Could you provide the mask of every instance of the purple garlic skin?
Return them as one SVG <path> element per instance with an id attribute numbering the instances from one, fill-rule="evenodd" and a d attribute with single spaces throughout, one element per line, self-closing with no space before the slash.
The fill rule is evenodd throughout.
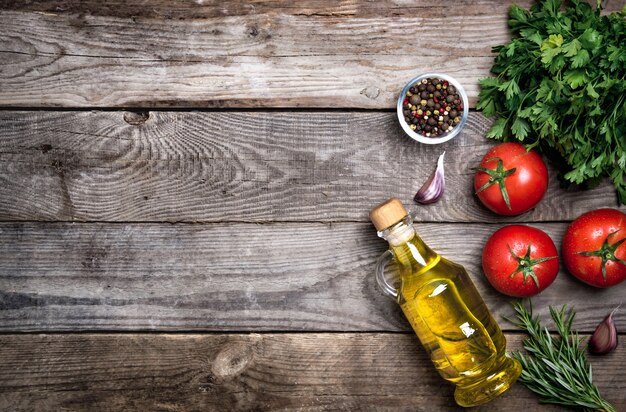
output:
<path id="1" fill-rule="evenodd" d="M 618 341 L 618 336 L 613 317 L 612 316 L 617 308 L 604 318 L 604 319 L 596 328 L 589 341 L 588 346 L 591 353 L 602 355 L 610 353 L 617 347 Z"/>
<path id="2" fill-rule="evenodd" d="M 418 203 L 423 204 L 429 204 L 437 202 L 443 194 L 445 189 L 444 164 L 444 159 L 445 151 L 438 159 L 436 168 L 427 180 L 418 191 L 413 199 Z"/>

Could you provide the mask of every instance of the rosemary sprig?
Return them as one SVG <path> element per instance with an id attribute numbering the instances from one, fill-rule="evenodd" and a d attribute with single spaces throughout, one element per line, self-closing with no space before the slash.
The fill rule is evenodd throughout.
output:
<path id="1" fill-rule="evenodd" d="M 559 336 L 553 337 L 546 327 L 542 326 L 537 316 L 533 319 L 532 305 L 528 308 L 519 300 L 514 305 L 517 320 L 516 325 L 527 332 L 529 336 L 523 343 L 528 355 L 517 352 L 511 354 L 521 363 L 523 368 L 519 381 L 531 390 L 542 397 L 541 403 L 552 403 L 581 409 L 587 411 L 595 411 L 616 412 L 615 407 L 601 397 L 598 388 L 592 383 L 592 369 L 588 362 L 578 334 L 571 330 L 576 311 L 572 308 L 566 311 L 565 305 L 559 310 L 549 306 L 550 312 Z"/>

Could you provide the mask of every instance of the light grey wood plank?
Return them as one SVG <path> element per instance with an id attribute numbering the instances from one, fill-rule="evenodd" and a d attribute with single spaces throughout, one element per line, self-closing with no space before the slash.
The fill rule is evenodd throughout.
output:
<path id="1" fill-rule="evenodd" d="M 535 210 L 513 218 L 499 217 L 483 207 L 473 194 L 473 170 L 493 143 L 483 137 L 491 123 L 481 115 L 472 113 L 465 129 L 458 138 L 437 147 L 416 143 L 403 134 L 393 113 L 365 112 L 151 112 L 142 115 L 125 112 L 57 112 L 9 111 L 0 114 L 0 220 L 124 221 L 183 221 L 187 222 L 244 221 L 368 221 L 368 211 L 381 201 L 395 195 L 415 209 L 419 221 L 495 222 L 571 220 L 586 211 L 596 208 L 617 206 L 614 189 L 608 182 L 591 191 L 562 190 L 553 170 L 548 193 Z M 438 204 L 418 207 L 411 199 L 434 168 L 437 157 L 446 150 L 446 193 Z"/>
<path id="2" fill-rule="evenodd" d="M 3 2 L 0 6 L 0 33 L 5 40 L 0 48 L 0 105 L 18 107 L 295 107 L 348 107 L 391 108 L 404 83 L 416 75 L 428 71 L 445 72 L 456 77 L 467 89 L 473 107 L 478 91 L 478 79 L 487 76 L 493 61 L 491 48 L 511 38 L 505 24 L 510 1 L 457 1 L 452 8 L 430 0 L 411 2 L 342 2 L 335 5 L 318 1 L 299 2 L 295 5 L 272 1 L 264 2 L 179 1 L 127 2 L 85 1 Z M 621 10 L 624 1 L 610 1 L 606 10 Z"/>
<path id="3" fill-rule="evenodd" d="M 86 1 L 3 2 L 0 6 L 0 33 L 5 40 L 0 48 L 0 105 L 18 107 L 322 107 L 392 108 L 402 86 L 415 75 L 429 71 L 445 72 L 456 77 L 467 88 L 471 106 L 475 105 L 479 78 L 487 76 L 493 62 L 492 47 L 506 42 L 510 37 L 506 24 L 509 1 L 457 1 L 452 8 L 430 0 L 411 2 L 342 2 L 335 5 L 318 1 L 299 2 L 295 5 L 272 1 L 264 2 L 179 1 L 127 2 Z M 621 10 L 625 1 L 610 1 L 606 10 Z"/>
<path id="4" fill-rule="evenodd" d="M 387 245 L 377 237 L 373 225 L 358 223 L 324 224 L 309 223 L 260 224 L 132 224 L 0 223 L 0 331 L 154 330 L 267 331 L 406 331 L 410 329 L 396 303 L 384 297 L 378 290 L 374 277 L 374 261 Z M 502 317 L 512 314 L 511 299 L 495 291 L 483 277 L 480 266 L 482 248 L 487 239 L 500 225 L 431 223 L 417 225 L 418 231 L 432 248 L 466 267 L 488 306 L 504 329 L 513 328 Z M 593 289 L 561 271 L 555 283 L 532 300 L 539 314 L 546 314 L 548 305 L 568 304 L 579 309 L 577 328 L 591 332 L 602 318 L 623 301 L 624 284 L 605 290 Z M 566 223 L 536 224 L 546 231 L 559 247 Z M 620 322 L 626 315 L 618 310 L 616 317 Z"/>
<path id="5" fill-rule="evenodd" d="M 0 6 L 7 10 L 54 13 L 61 14 L 85 14 L 126 18 L 147 18 L 177 20 L 190 20 L 202 18 L 284 13 L 290 15 L 332 17 L 409 16 L 444 16 L 456 11 L 441 6 L 441 1 L 431 0 L 423 0 L 408 2 L 395 0 L 361 1 L 328 2 L 327 0 L 309 0 L 297 2 L 285 2 L 281 0 L 260 0 L 252 3 L 245 0 L 234 0 L 227 2 L 216 0 L 204 0 L 192 2 L 184 0 L 163 0 L 139 1 L 110 0 L 106 2 L 95 0 L 40 0 L 36 2 L 28 2 L 5 0 Z M 457 10 L 463 9 L 466 14 L 475 15 L 485 15 L 494 14 L 494 10 L 507 7 L 511 2 L 500 0 L 474 0 L 470 1 L 460 1 L 455 4 Z M 604 0 L 602 4 L 605 11 L 617 11 L 623 7 L 623 0 Z M 534 3 L 524 0 L 515 3 L 527 7 Z"/>
<path id="6" fill-rule="evenodd" d="M 272 410 L 315 411 L 338 410 L 449 411 L 458 409 L 453 400 L 453 387 L 440 378 L 415 337 L 408 334 L 262 334 L 240 335 L 101 335 L 0 335 L 0 408 L 13 411 L 84 410 L 166 410 L 171 411 Z M 613 402 L 618 411 L 626 409 L 624 368 L 615 368 L 626 361 L 626 351 L 622 344 L 612 356 L 591 358 L 594 380 L 604 397 Z M 471 410 L 482 411 L 505 410 L 560 411 L 565 409 L 539 404 L 537 397 L 519 383 L 491 403 Z M 521 349 L 521 335 L 508 335 L 508 349 Z"/>
<path id="7" fill-rule="evenodd" d="M 35 2 L 5 1 L 0 5 L 2 9 L 25 12 L 37 12 L 61 14 L 83 14 L 123 18 L 171 20 L 189 20 L 222 17 L 258 15 L 283 13 L 287 15 L 321 17 L 401 17 L 410 17 L 418 14 L 428 16 L 445 16 L 447 12 L 454 12 L 441 7 L 441 3 L 435 0 L 422 0 L 411 2 L 383 0 L 375 2 L 359 1 L 329 2 L 325 0 L 309 0 L 297 2 L 286 2 L 279 0 L 266 0 L 251 2 L 243 0 L 224 2 L 217 0 L 206 0 L 191 2 L 184 0 L 160 0 L 127 2 L 123 0 L 110 0 L 104 3 L 96 0 L 42 0 Z M 456 7 L 472 15 L 493 14 L 493 8 L 505 8 L 510 2 L 504 1 L 476 0 L 472 2 L 459 1 Z M 604 2 L 610 8 L 617 1 L 609 0 Z M 519 4 L 529 5 L 529 1 L 523 1 Z"/>
<path id="8" fill-rule="evenodd" d="M 0 48 L 0 105 L 18 107 L 315 107 L 391 108 L 404 84 L 410 79 L 427 71 L 444 72 L 456 77 L 466 87 L 473 106 L 478 92 L 478 79 L 487 76 L 493 61 L 491 48 L 510 38 L 506 25 L 509 1 L 457 1 L 454 7 L 441 7 L 439 3 L 427 0 L 407 4 L 389 1 L 374 5 L 363 2 L 347 2 L 335 6 L 315 1 L 289 7 L 281 2 L 225 5 L 220 1 L 172 2 L 161 0 L 148 4 L 119 2 L 103 5 L 98 2 L 45 2 L 22 5 L 18 2 L 5 3 L 0 18 L 0 33 L 5 40 Z"/>

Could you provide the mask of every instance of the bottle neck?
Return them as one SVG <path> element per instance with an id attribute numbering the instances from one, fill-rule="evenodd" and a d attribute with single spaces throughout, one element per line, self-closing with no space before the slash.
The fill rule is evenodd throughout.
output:
<path id="1" fill-rule="evenodd" d="M 428 266 L 440 257 L 426 245 L 416 233 L 412 223 L 411 215 L 407 215 L 402 221 L 378 233 L 378 235 L 388 241 L 396 259 L 402 266 L 412 268 L 412 273 L 416 269 Z"/>
<path id="2" fill-rule="evenodd" d="M 379 237 L 384 238 L 392 247 L 399 246 L 408 242 L 417 235 L 414 229 L 409 214 L 403 220 L 387 229 L 378 233 Z"/>

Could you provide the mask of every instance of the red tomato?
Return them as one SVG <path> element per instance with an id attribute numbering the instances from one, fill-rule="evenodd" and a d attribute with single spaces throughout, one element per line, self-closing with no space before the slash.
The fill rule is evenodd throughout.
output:
<path id="1" fill-rule="evenodd" d="M 488 280 L 495 289 L 504 294 L 515 297 L 529 297 L 537 294 L 552 284 L 558 273 L 559 268 L 558 253 L 553 241 L 545 232 L 532 227 L 521 225 L 510 225 L 497 230 L 488 240 L 483 250 L 482 259 L 483 270 Z"/>
<path id="2" fill-rule="evenodd" d="M 605 288 L 618 284 L 626 279 L 626 214 L 620 211 L 606 208 L 594 210 L 581 215 L 569 225 L 564 237 L 562 250 L 564 263 L 570 273 L 582 281 L 599 288 Z"/>
<path id="3" fill-rule="evenodd" d="M 498 214 L 505 215 L 516 215 L 524 212 L 532 208 L 543 198 L 548 186 L 548 172 L 545 164 L 540 156 L 534 151 L 527 151 L 523 145 L 518 143 L 503 143 L 489 150 L 482 160 L 474 177 L 474 189 L 481 202 L 489 209 Z"/>

